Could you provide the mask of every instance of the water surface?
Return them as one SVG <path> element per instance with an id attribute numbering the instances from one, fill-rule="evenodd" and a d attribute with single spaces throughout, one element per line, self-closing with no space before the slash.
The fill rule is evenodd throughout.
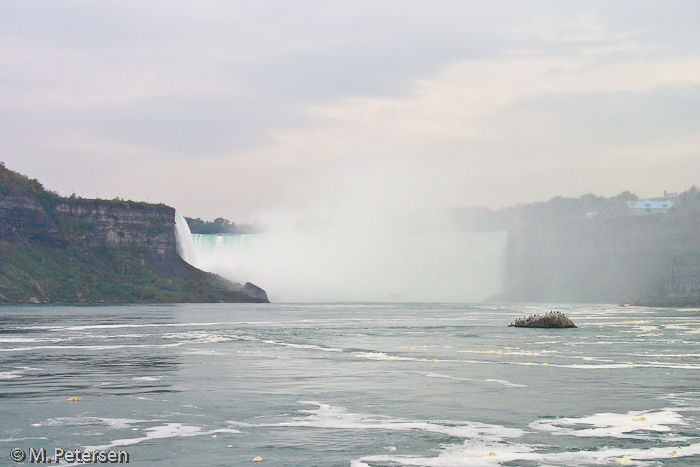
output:
<path id="1" fill-rule="evenodd" d="M 70 307 L 66 306 L 7 306 L 0 309 L 0 457 L 10 464 L 9 453 L 12 448 L 97 448 L 129 451 L 132 466 L 251 465 L 256 455 L 264 458 L 259 466 L 491 466 L 694 465 L 700 462 L 700 311 L 633 307 L 564 305 L 344 304 L 199 305 Z M 517 317 L 559 309 L 580 325 L 578 329 L 550 330 L 507 327 Z"/>

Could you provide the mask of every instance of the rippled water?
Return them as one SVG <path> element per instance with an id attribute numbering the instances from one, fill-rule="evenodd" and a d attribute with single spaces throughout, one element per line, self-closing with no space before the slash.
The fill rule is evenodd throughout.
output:
<path id="1" fill-rule="evenodd" d="M 479 466 L 700 465 L 700 311 L 608 306 L 510 306 L 407 304 L 221 305 L 67 307 L 45 306 L 5 307 L 0 309 L 0 464 L 9 466 L 12 448 L 79 448 L 127 450 L 132 465 L 281 466 Z M 579 329 L 543 330 L 506 327 L 515 318 L 552 309 L 564 311 L 579 325 Z"/>

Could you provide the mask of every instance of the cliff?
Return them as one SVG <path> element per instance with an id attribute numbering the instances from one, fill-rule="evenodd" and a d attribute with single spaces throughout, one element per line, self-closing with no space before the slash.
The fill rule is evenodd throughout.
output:
<path id="1" fill-rule="evenodd" d="M 455 208 L 452 213 L 458 227 L 470 231 L 507 231 L 507 246 L 504 265 L 504 292 L 491 301 L 628 303 L 667 306 L 700 306 L 700 189 L 693 187 L 679 194 L 667 193 L 656 201 L 670 201 L 674 205 L 665 212 L 631 212 L 628 202 L 640 199 L 634 194 L 626 191 L 609 198 L 587 194 L 577 198 L 556 197 L 546 202 L 530 203 L 497 210 L 480 207 Z"/>
<path id="2" fill-rule="evenodd" d="M 680 208 L 669 213 L 633 216 L 622 211 L 588 217 L 584 215 L 543 218 L 512 218 L 508 228 L 508 243 L 506 255 L 506 294 L 495 299 L 518 301 L 547 302 L 588 302 L 631 303 L 675 306 L 700 305 L 700 214 L 695 208 L 678 204 Z"/>
<path id="3" fill-rule="evenodd" d="M 7 169 L 0 162 L 0 302 L 115 302 L 119 303 L 142 302 L 268 302 L 265 293 L 257 287 L 232 283 L 218 276 L 198 270 L 185 262 L 178 256 L 175 232 L 175 210 L 169 206 L 119 200 L 92 200 L 73 197 L 65 198 L 44 189 L 39 182 Z"/>

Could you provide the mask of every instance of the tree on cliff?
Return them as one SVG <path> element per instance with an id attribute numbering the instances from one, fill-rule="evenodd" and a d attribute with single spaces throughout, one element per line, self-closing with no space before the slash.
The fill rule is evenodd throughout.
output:
<path id="1" fill-rule="evenodd" d="M 0 162 L 0 195 L 5 196 L 30 196 L 42 199 L 56 199 L 59 197 L 57 193 L 52 191 L 46 190 L 38 180 L 30 178 L 17 172 L 15 172 L 6 168 L 4 162 Z"/>
<path id="2" fill-rule="evenodd" d="M 690 189 L 678 195 L 677 200 L 677 209 L 681 212 L 700 212 L 700 189 L 693 185 Z"/>
<path id="3" fill-rule="evenodd" d="M 185 217 L 191 232 L 194 234 L 248 234 L 260 233 L 258 227 L 254 224 L 242 223 L 244 224 L 237 224 L 226 219 L 222 218 L 218 218 L 213 221 L 204 221 L 200 218 L 193 218 Z"/>

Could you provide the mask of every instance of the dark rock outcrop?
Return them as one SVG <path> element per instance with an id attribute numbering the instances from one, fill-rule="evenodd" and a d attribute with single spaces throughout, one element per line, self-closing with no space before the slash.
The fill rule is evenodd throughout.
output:
<path id="1" fill-rule="evenodd" d="M 534 315 L 524 318 L 517 319 L 509 326 L 518 327 L 543 328 L 573 328 L 577 327 L 570 319 L 560 312 L 551 312 L 544 315 Z"/>
<path id="2" fill-rule="evenodd" d="M 243 288 L 244 293 L 250 296 L 265 302 L 269 301 L 265 290 L 247 281 Z"/>

